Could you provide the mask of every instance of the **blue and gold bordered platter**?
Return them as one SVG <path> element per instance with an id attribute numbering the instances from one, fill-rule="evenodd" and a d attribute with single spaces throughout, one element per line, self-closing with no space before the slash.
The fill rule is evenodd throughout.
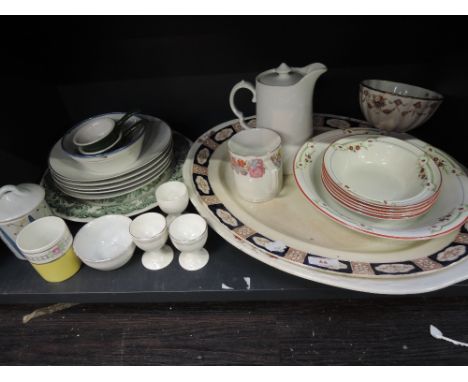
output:
<path id="1" fill-rule="evenodd" d="M 252 204 L 243 201 L 235 195 L 230 178 L 227 156 L 226 141 L 241 128 L 235 119 L 214 127 L 197 140 L 191 149 L 184 166 L 184 179 L 189 187 L 192 202 L 202 216 L 206 218 L 212 228 L 227 241 L 247 254 L 282 271 L 307 279 L 344 288 L 374 293 L 395 294 L 421 293 L 439 289 L 468 278 L 468 262 L 464 261 L 468 254 L 468 234 L 466 228 L 439 238 L 415 242 L 409 242 L 371 237 L 348 229 L 326 217 L 301 195 L 290 175 L 285 178 L 285 186 L 279 197 L 272 202 Z M 369 127 L 364 121 L 337 116 L 317 114 L 314 119 L 314 127 L 317 133 L 338 128 Z"/>

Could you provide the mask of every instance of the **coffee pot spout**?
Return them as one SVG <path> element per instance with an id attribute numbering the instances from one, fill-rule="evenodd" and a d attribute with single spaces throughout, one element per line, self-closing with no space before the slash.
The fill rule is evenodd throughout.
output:
<path id="1" fill-rule="evenodd" d="M 314 75 L 315 75 L 317 79 L 319 76 L 327 71 L 327 67 L 324 64 L 320 63 L 313 63 L 301 68 L 298 68 L 299 71 L 303 73 L 304 77 L 306 77 Z"/>
<path id="2" fill-rule="evenodd" d="M 299 81 L 298 86 L 302 86 L 306 89 L 313 89 L 316 81 L 321 75 L 327 71 L 327 67 L 321 63 L 313 63 L 297 70 L 303 74 L 303 78 Z"/>

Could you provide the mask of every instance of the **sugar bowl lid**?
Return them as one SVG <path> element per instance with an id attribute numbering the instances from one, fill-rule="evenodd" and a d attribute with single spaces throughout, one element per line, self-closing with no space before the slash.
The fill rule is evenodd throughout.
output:
<path id="1" fill-rule="evenodd" d="M 290 86 L 295 84 L 301 80 L 304 76 L 304 74 L 290 67 L 287 64 L 283 63 L 280 66 L 274 69 L 266 71 L 258 76 L 258 81 L 265 85 L 274 86 Z"/>
<path id="2" fill-rule="evenodd" d="M 0 223 L 2 223 L 17 219 L 28 214 L 32 211 L 44 200 L 45 192 L 41 186 L 34 184 L 25 183 L 17 186 L 10 185 L 6 185 L 0 188 Z"/>

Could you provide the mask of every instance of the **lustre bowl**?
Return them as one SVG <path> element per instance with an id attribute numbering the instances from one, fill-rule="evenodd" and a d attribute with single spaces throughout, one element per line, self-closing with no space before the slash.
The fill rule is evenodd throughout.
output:
<path id="1" fill-rule="evenodd" d="M 413 129 L 425 123 L 435 112 L 443 101 L 443 96 L 437 92 L 408 84 L 376 79 L 369 79 L 361 82 L 359 92 L 359 98 L 361 110 L 367 121 L 374 126 L 381 130 L 397 132 L 405 132 Z"/>

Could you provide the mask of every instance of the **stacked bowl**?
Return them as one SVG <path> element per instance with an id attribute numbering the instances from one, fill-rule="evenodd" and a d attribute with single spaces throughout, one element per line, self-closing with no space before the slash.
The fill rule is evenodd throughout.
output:
<path id="1" fill-rule="evenodd" d="M 324 154 L 321 175 L 323 184 L 328 193 L 344 207 L 362 215 L 377 219 L 392 220 L 402 220 L 415 218 L 427 213 L 438 199 L 442 183 L 442 175 L 438 166 L 419 148 L 403 140 L 389 136 L 375 135 L 355 135 L 350 137 L 342 138 L 330 145 Z"/>
<path id="2" fill-rule="evenodd" d="M 52 180 L 62 192 L 74 198 L 88 200 L 113 198 L 136 190 L 160 176 L 172 165 L 174 157 L 173 152 L 172 133 L 170 127 L 161 120 L 134 113 L 107 113 L 84 121 L 70 129 L 53 147 L 49 156 L 49 169 Z"/>

